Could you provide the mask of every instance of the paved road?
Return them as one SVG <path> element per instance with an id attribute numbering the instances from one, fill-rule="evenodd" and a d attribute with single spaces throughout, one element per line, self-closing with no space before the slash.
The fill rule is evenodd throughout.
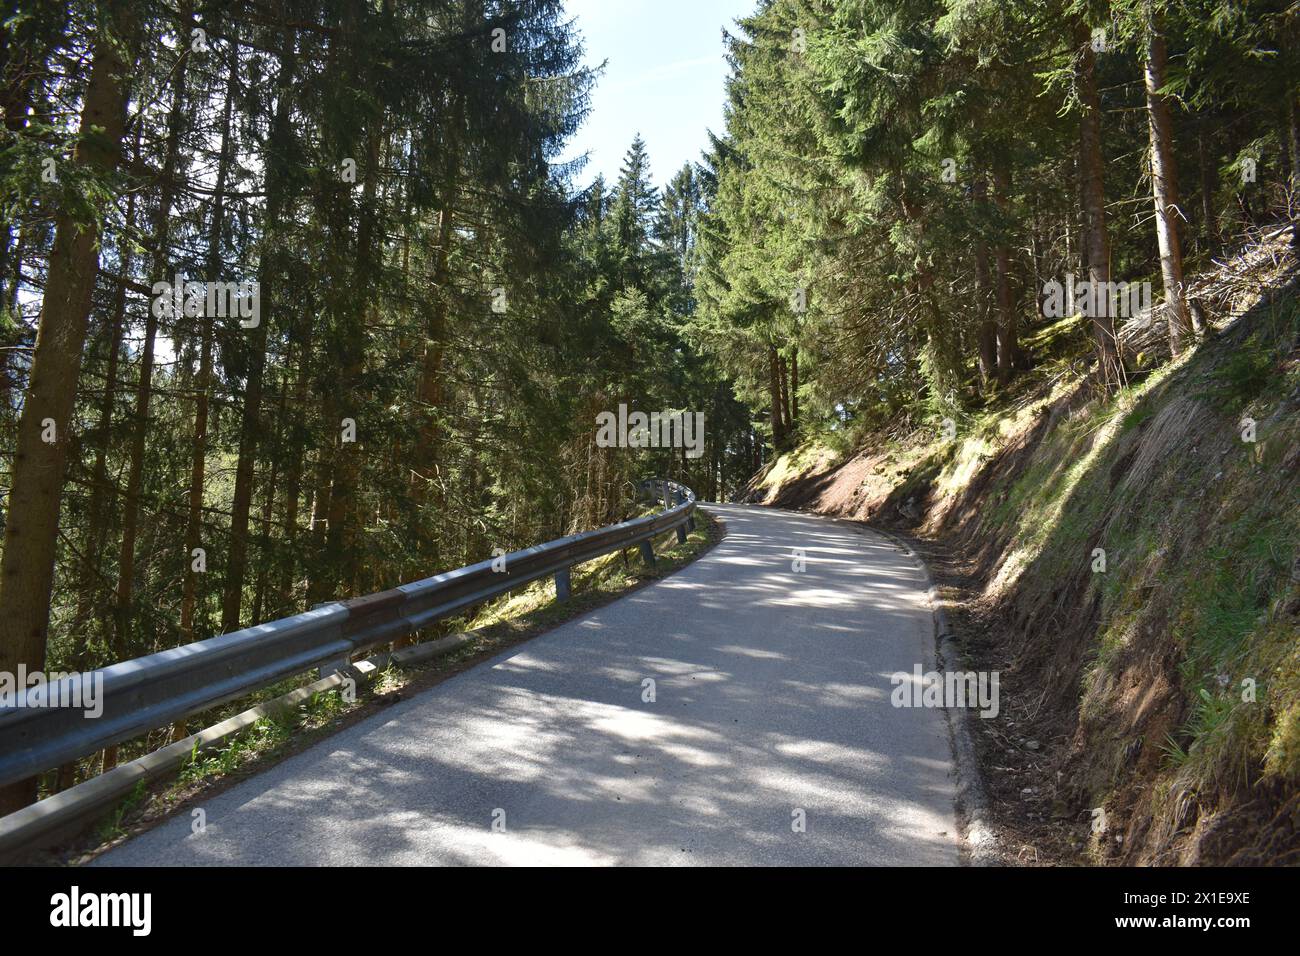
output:
<path id="1" fill-rule="evenodd" d="M 841 522 L 753 507 L 710 506 L 727 524 L 727 537 L 712 551 L 677 573 L 403 701 L 205 802 L 207 831 L 195 836 L 187 813 L 141 835 L 96 862 L 121 865 L 594 864 L 956 864 L 959 859 L 950 745 L 943 710 L 893 708 L 891 673 L 933 666 L 933 631 L 921 568 L 890 542 Z M 806 571 L 791 570 L 794 548 L 806 552 Z M 654 680 L 655 701 L 643 701 L 645 679 Z"/>

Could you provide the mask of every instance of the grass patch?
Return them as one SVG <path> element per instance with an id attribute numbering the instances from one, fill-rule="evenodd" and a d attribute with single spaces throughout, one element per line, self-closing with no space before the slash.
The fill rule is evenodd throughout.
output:
<path id="1" fill-rule="evenodd" d="M 759 482 L 758 487 L 772 494 L 778 493 L 783 486 L 791 480 L 809 475 L 832 467 L 840 461 L 842 455 L 825 442 L 817 440 L 802 445 L 779 456 Z"/>

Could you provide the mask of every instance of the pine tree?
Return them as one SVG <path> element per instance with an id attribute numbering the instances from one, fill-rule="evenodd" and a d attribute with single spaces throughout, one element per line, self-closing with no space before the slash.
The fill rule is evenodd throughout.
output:
<path id="1" fill-rule="evenodd" d="M 14 452 L 0 585 L 0 671 L 15 672 L 19 664 L 39 671 L 45 664 L 63 478 L 66 467 L 77 381 L 91 308 L 91 295 L 97 271 L 101 212 L 92 208 L 87 219 L 65 210 L 58 218 L 36 343 Z M 129 3 L 103 2 L 96 9 L 93 59 L 82 108 L 79 145 L 71 163 L 106 184 L 119 164 L 125 122 L 127 70 L 139 39 L 139 22 Z M 35 797 L 35 780 L 0 788 L 0 815 L 16 809 Z"/>

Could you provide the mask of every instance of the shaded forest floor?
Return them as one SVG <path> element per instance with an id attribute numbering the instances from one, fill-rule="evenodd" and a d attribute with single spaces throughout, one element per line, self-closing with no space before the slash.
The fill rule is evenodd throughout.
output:
<path id="1" fill-rule="evenodd" d="M 1210 321 L 1205 340 L 1175 361 L 1160 351 L 1160 321 L 1131 321 L 1120 333 L 1133 374 L 1118 395 L 1102 396 L 1087 377 L 1089 346 L 1081 318 L 1034 328 L 1024 341 L 1033 369 L 987 405 L 957 422 L 957 438 L 945 441 L 936 425 L 900 436 L 883 431 L 811 442 L 769 464 L 742 495 L 746 500 L 854 519 L 903 533 L 929 562 L 969 669 L 1001 671 L 1002 710 L 997 720 L 970 719 L 1004 861 L 1019 864 L 1300 864 L 1300 346 L 1296 261 L 1286 232 L 1277 230 L 1192 280 Z"/>

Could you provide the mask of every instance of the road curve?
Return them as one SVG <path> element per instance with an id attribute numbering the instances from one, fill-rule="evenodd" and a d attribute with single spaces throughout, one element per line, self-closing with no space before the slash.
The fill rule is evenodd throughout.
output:
<path id="1" fill-rule="evenodd" d="M 192 834 L 190 814 L 181 814 L 100 857 L 96 865 L 435 865 L 439 864 L 678 865 L 949 865 L 959 861 L 951 748 L 943 710 L 893 708 L 891 673 L 933 668 L 933 629 L 923 569 L 889 540 L 843 522 L 756 507 L 706 506 L 725 521 L 728 535 L 713 550 L 675 574 L 552 630 L 363 721 L 204 802 L 206 830 Z M 806 554 L 806 570 L 793 570 L 794 548 Z"/>

